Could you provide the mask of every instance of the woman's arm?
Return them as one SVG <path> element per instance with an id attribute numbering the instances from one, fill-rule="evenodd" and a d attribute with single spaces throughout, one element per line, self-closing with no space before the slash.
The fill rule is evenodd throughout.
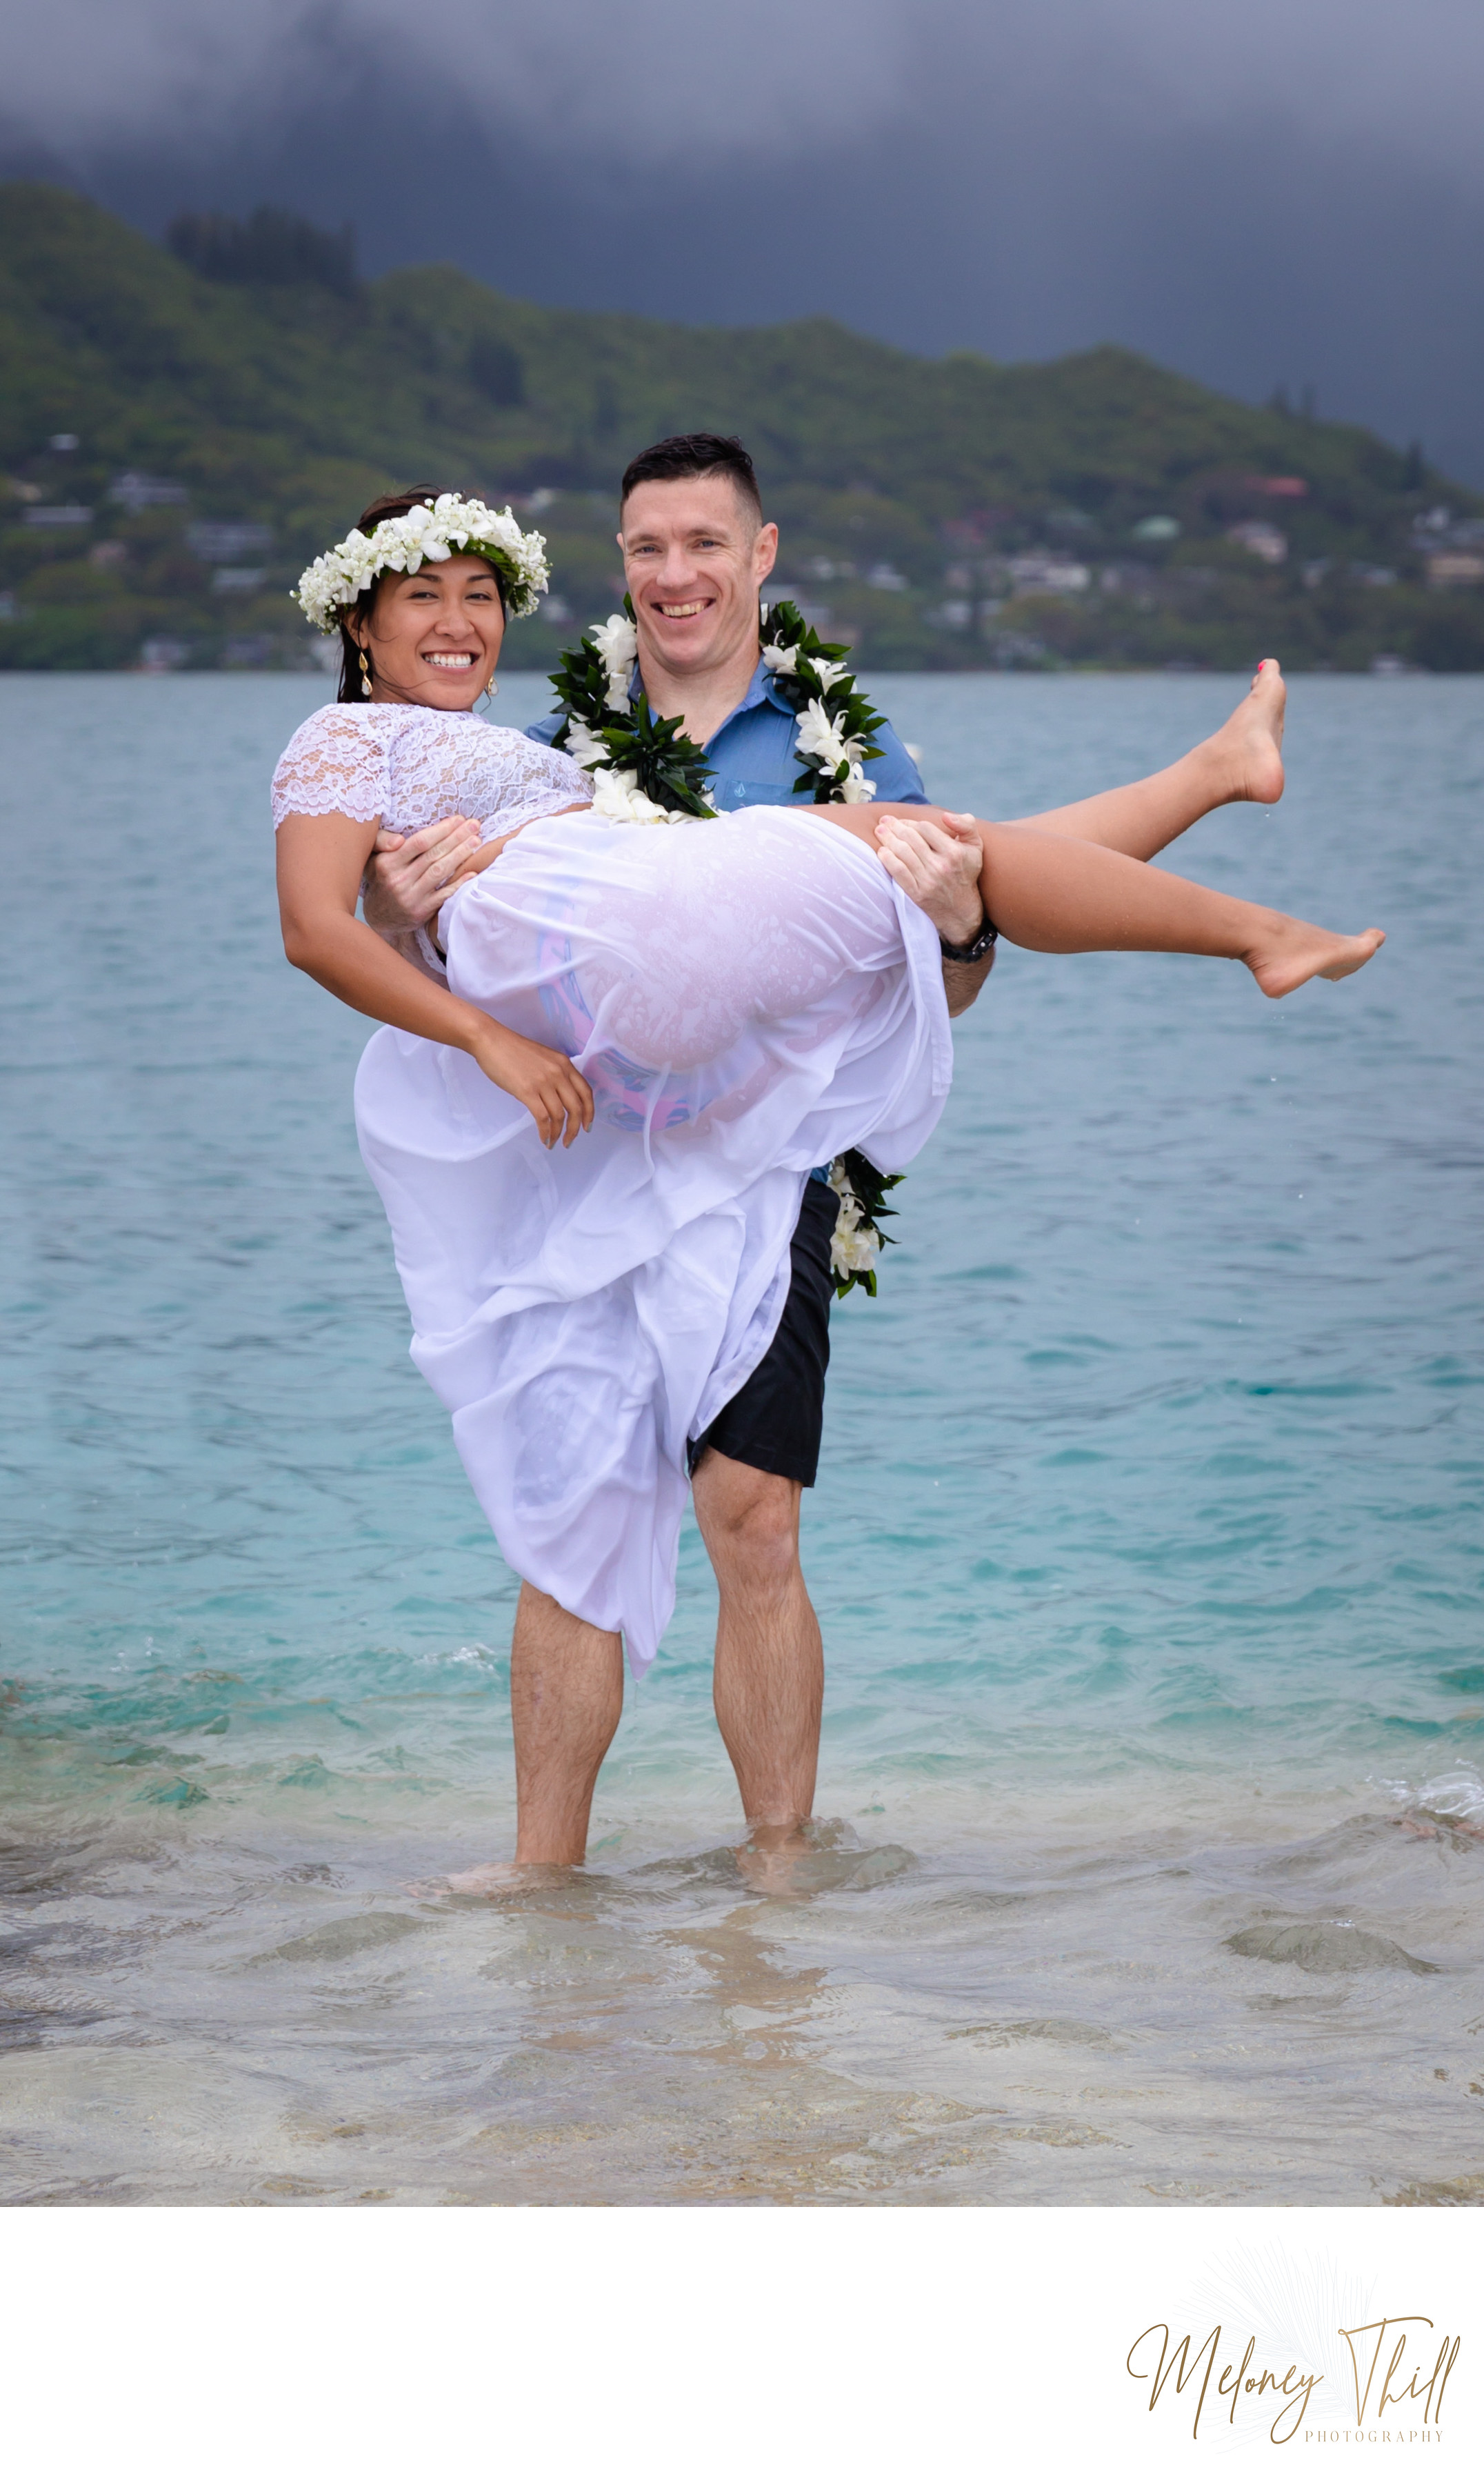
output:
<path id="1" fill-rule="evenodd" d="M 593 1107 L 590 1086 L 565 1055 L 517 1035 L 478 1008 L 422 975 L 355 916 L 362 877 L 377 827 L 346 817 L 291 814 L 283 821 L 277 837 L 278 885 L 285 949 L 289 961 L 359 1013 L 466 1053 L 490 1079 L 530 1110 L 544 1145 L 570 1144 L 581 1129 L 591 1126 Z"/>

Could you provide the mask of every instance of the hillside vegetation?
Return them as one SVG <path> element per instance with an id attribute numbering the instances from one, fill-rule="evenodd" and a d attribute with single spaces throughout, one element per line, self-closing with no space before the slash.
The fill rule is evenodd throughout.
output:
<path id="1" fill-rule="evenodd" d="M 184 218 L 171 251 L 60 188 L 0 184 L 0 668 L 299 665 L 314 658 L 309 633 L 287 597 L 300 568 L 384 488 L 423 480 L 507 499 L 549 537 L 556 595 L 545 617 L 514 626 L 507 660 L 538 667 L 621 591 L 614 542 L 616 478 L 630 453 L 669 431 L 705 427 L 740 432 L 753 451 L 785 545 L 775 579 L 873 666 L 946 669 L 1059 663 L 1239 667 L 1275 650 L 1294 667 L 1484 669 L 1484 501 L 1359 428 L 1236 403 L 1113 346 L 1040 366 L 1001 366 L 967 353 L 925 362 L 819 318 L 764 330 L 686 329 L 634 316 L 547 310 L 501 296 L 448 266 L 355 281 L 347 237 L 317 236 L 268 210 L 240 227 L 220 218 Z"/>

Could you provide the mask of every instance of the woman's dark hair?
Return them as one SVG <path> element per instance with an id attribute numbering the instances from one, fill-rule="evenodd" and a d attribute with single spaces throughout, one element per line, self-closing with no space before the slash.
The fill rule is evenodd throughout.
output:
<path id="1" fill-rule="evenodd" d="M 362 650 L 346 625 L 347 610 L 368 618 L 384 577 L 379 576 L 358 594 L 353 604 L 342 607 L 340 619 L 341 663 L 337 702 L 361 702 L 364 695 L 360 659 Z M 371 501 L 358 519 L 359 530 L 368 537 L 381 521 L 408 514 L 414 506 L 432 507 L 440 493 L 435 487 L 418 487 L 399 493 L 385 494 Z M 507 589 L 505 576 L 495 568 L 493 571 L 503 613 L 507 608 Z"/>
<path id="2" fill-rule="evenodd" d="M 742 502 L 753 512 L 758 527 L 762 524 L 762 502 L 753 462 L 739 437 L 703 433 L 672 436 L 641 452 L 627 466 L 621 481 L 620 505 L 640 484 L 650 482 L 669 483 L 720 472 L 730 479 Z"/>

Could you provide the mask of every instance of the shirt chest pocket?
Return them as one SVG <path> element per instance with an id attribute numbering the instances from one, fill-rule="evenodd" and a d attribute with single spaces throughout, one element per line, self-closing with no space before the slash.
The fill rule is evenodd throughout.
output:
<path id="1" fill-rule="evenodd" d="M 713 797 L 718 807 L 729 810 L 749 806 L 784 806 L 807 803 L 807 795 L 795 796 L 792 789 L 793 776 L 792 772 L 785 780 L 719 776 L 715 779 Z"/>

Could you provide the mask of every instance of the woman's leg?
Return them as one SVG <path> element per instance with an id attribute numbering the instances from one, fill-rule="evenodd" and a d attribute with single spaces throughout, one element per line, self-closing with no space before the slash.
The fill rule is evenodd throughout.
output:
<path id="1" fill-rule="evenodd" d="M 1271 805 L 1281 797 L 1285 780 L 1281 754 L 1286 689 L 1277 662 L 1268 658 L 1260 665 L 1251 690 L 1219 731 L 1167 770 L 1139 781 L 1015 823 L 1085 843 L 1096 844 L 1135 859 L 1148 860 L 1213 809 L 1237 800 Z"/>
<path id="2" fill-rule="evenodd" d="M 1313 976 L 1339 979 L 1360 968 L 1383 942 L 1376 928 L 1348 938 L 1199 886 L 1097 845 L 1024 827 L 980 825 L 985 856 L 980 885 L 989 917 L 1011 942 L 1041 951 L 1062 953 L 1104 949 L 1179 952 L 1233 958 L 1245 963 L 1267 996 L 1279 999 Z"/>

